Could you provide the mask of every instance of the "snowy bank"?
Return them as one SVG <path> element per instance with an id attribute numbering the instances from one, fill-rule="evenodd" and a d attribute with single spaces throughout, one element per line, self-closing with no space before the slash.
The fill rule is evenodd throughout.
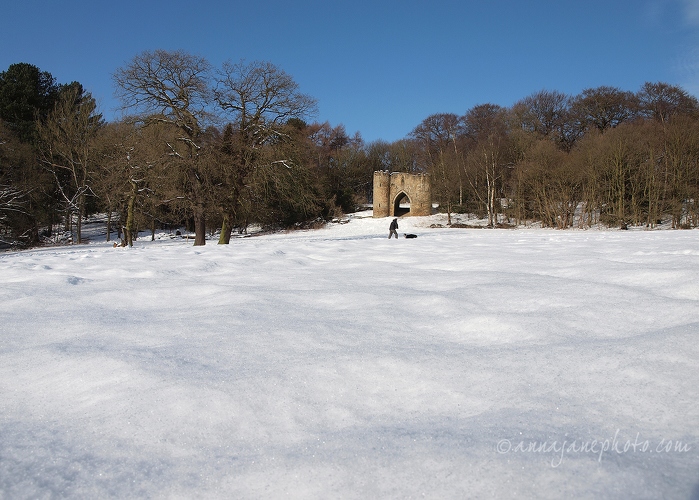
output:
<path id="1" fill-rule="evenodd" d="M 365 218 L 323 229 L 236 239 L 228 246 L 193 247 L 185 241 L 138 242 L 131 250 L 98 244 L 0 254 L 0 498 L 43 498 L 47 497 L 266 498 L 513 498 L 696 498 L 699 493 L 699 233 L 695 231 L 526 231 L 430 229 L 419 218 L 401 220 L 400 233 L 415 232 L 417 240 L 388 240 L 388 219 Z"/>

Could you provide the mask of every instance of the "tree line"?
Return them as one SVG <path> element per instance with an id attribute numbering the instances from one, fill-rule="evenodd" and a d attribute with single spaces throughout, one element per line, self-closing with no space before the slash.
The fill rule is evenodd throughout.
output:
<path id="1" fill-rule="evenodd" d="M 89 214 L 107 213 L 108 235 L 114 225 L 123 244 L 131 245 L 140 229 L 185 225 L 195 234 L 195 245 L 204 245 L 209 234 L 219 233 L 219 243 L 229 243 L 233 231 L 244 231 L 251 223 L 272 227 L 308 226 L 353 211 L 358 205 L 371 202 L 374 170 L 430 173 L 434 200 L 446 214 L 468 213 L 487 218 L 489 226 L 535 222 L 556 228 L 641 225 L 651 228 L 666 220 L 675 228 L 698 226 L 697 198 L 699 187 L 699 102 L 682 88 L 664 83 L 645 83 L 637 93 L 610 87 L 587 89 L 575 97 L 543 89 L 506 108 L 492 103 L 475 106 L 462 115 L 444 113 L 428 116 L 402 141 L 365 143 L 357 132 L 351 137 L 342 125 L 314 122 L 317 101 L 302 92 L 291 76 L 269 62 L 227 62 L 215 68 L 204 58 L 179 51 L 158 50 L 137 55 L 112 75 L 125 114 L 123 119 L 107 123 L 99 113 L 94 97 L 77 82 L 59 85 L 50 74 L 26 63 L 14 64 L 0 74 L 0 240 L 17 245 L 34 245 L 65 230 L 75 243 L 83 241 L 82 223 Z"/>
<path id="2" fill-rule="evenodd" d="M 116 227 L 124 245 L 131 245 L 139 230 L 164 226 L 187 226 L 195 235 L 195 245 L 205 245 L 207 235 L 219 231 L 219 243 L 228 243 L 234 230 L 243 231 L 252 223 L 278 228 L 310 225 L 355 210 L 357 192 L 367 197 L 372 171 L 362 154 L 363 142 L 359 136 L 350 137 L 342 126 L 308 121 L 316 112 L 316 100 L 302 93 L 291 76 L 269 62 L 227 62 L 215 69 L 206 59 L 180 51 L 142 52 L 113 74 L 116 90 L 125 111 L 125 118 L 107 123 L 98 112 L 94 97 L 77 82 L 61 85 L 48 73 L 26 63 L 15 64 L 0 74 L 0 234 L 3 240 L 17 244 L 36 244 L 59 228 L 73 235 L 73 242 L 83 242 L 82 223 L 89 214 L 107 213 L 107 225 Z"/>
<path id="3" fill-rule="evenodd" d="M 409 167 L 430 172 L 436 196 L 448 213 L 455 211 L 474 213 L 487 218 L 489 225 L 535 222 L 555 228 L 588 227 L 597 224 L 627 228 L 630 224 L 653 228 L 666 221 L 674 228 L 697 227 L 699 217 L 699 102 L 682 88 L 664 83 L 647 83 L 635 93 L 608 86 L 586 89 L 578 96 L 570 96 L 554 91 L 541 90 L 506 108 L 491 103 L 475 106 L 463 115 L 435 114 L 425 119 L 410 135 L 415 161 Z"/>

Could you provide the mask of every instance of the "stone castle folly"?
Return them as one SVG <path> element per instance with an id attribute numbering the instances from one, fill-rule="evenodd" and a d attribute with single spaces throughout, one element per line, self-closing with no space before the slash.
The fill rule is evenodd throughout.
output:
<path id="1" fill-rule="evenodd" d="M 421 216 L 428 216 L 432 214 L 431 191 L 430 179 L 428 174 L 412 174 L 400 172 L 375 171 L 373 189 L 373 217 L 397 217 L 406 215 Z"/>

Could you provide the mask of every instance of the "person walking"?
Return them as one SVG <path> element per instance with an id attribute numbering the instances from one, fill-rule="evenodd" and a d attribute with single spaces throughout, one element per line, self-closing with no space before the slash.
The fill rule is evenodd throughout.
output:
<path id="1" fill-rule="evenodd" d="M 395 235 L 396 239 L 398 239 L 398 234 L 397 232 L 398 226 L 397 220 L 398 219 L 394 218 L 390 225 L 389 230 L 389 239 L 391 239 L 391 237 Z"/>

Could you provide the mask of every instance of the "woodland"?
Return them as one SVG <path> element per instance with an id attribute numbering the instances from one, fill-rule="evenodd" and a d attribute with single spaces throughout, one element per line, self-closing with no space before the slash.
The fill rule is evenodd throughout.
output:
<path id="1" fill-rule="evenodd" d="M 536 224 L 560 229 L 597 227 L 692 228 L 699 226 L 699 101 L 677 85 L 649 81 L 633 92 L 609 86 L 586 89 L 575 96 L 541 89 L 508 107 L 488 102 L 466 110 L 464 114 L 440 113 L 427 116 L 404 140 L 366 143 L 359 132 L 349 135 L 344 126 L 316 121 L 316 99 L 303 93 L 291 75 L 269 62 L 227 62 L 215 68 L 206 59 L 180 51 L 144 51 L 112 74 L 116 93 L 122 105 L 123 118 L 110 122 L 103 119 L 92 95 L 78 82 L 59 84 L 51 74 L 27 63 L 16 63 L 0 73 L 0 243 L 5 247 L 24 247 L 61 242 L 84 243 L 82 224 L 92 214 L 106 214 L 107 236 L 115 229 L 121 245 L 131 245 L 140 230 L 183 227 L 194 234 L 194 245 L 203 245 L 214 234 L 222 245 L 229 242 L 233 231 L 244 232 L 252 223 L 265 228 L 315 227 L 371 203 L 374 170 L 430 173 L 434 203 L 446 214 L 462 213 L 485 219 L 490 227 Z"/>

